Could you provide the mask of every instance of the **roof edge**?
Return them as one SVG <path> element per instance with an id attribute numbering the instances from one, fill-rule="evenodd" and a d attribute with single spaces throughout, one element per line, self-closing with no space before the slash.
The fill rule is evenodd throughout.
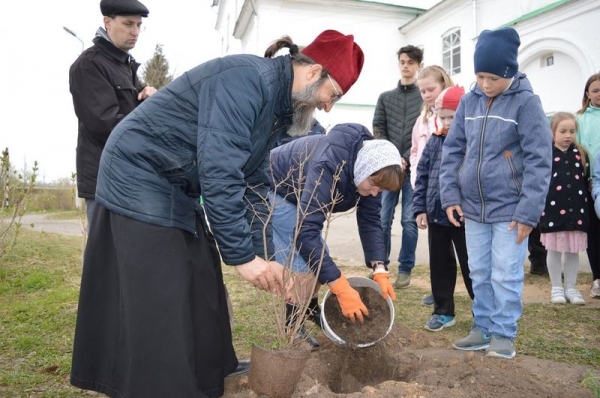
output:
<path id="1" fill-rule="evenodd" d="M 566 4 L 571 2 L 575 0 L 560 0 L 540 8 L 527 13 L 515 19 L 500 26 L 501 27 L 509 27 L 515 25 L 519 23 L 533 18 L 553 10 L 565 4 Z"/>
<path id="2" fill-rule="evenodd" d="M 362 3 L 372 3 L 387 6 L 398 8 L 401 8 L 405 10 L 410 11 L 417 13 L 422 13 L 428 10 L 416 7 L 412 7 L 394 4 L 376 0 L 352 0 L 354 1 Z"/>

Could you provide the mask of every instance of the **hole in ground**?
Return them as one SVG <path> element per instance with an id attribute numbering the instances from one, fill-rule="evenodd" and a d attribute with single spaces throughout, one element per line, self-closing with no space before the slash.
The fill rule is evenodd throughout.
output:
<path id="1" fill-rule="evenodd" d="M 412 360 L 409 367 L 405 361 L 399 362 L 397 358 L 390 356 L 383 345 L 377 345 L 372 347 L 357 349 L 352 349 L 340 347 L 335 347 L 327 357 L 328 367 L 327 372 L 316 375 L 319 382 L 329 388 L 332 392 L 340 394 L 347 394 L 360 391 L 367 386 L 375 386 L 385 381 L 391 380 L 408 382 L 414 379 L 415 375 L 419 372 L 420 364 Z"/>

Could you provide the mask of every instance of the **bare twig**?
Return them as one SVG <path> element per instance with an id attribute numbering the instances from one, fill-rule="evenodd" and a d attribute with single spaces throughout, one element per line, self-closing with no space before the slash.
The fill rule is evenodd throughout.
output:
<path id="1" fill-rule="evenodd" d="M 36 184 L 38 165 L 36 160 L 29 174 L 26 166 L 23 175 L 12 169 L 10 161 L 9 151 L 7 147 L 2 153 L 0 165 L 0 190 L 1 194 L 0 215 L 0 258 L 7 254 L 14 245 L 21 228 L 21 219 L 25 212 L 33 191 Z"/>
<path id="2" fill-rule="evenodd" d="M 287 268 L 284 274 L 284 291 L 282 297 L 274 300 L 269 296 L 261 296 L 263 303 L 269 311 L 275 323 L 277 338 L 280 345 L 291 346 L 297 343 L 296 336 L 308 318 L 308 308 L 311 297 L 303 297 L 301 302 L 294 302 L 295 313 L 291 315 L 294 321 L 290 328 L 287 324 L 286 313 L 287 298 L 291 296 L 292 281 L 303 284 L 308 283 L 307 279 L 299 278 L 294 274 L 293 267 L 295 251 L 299 243 L 299 238 L 304 222 L 309 215 L 321 212 L 325 215 L 323 234 L 323 246 L 316 261 L 311 258 L 312 270 L 317 276 L 311 280 L 312 285 L 308 291 L 315 292 L 318 282 L 318 276 L 324 259 L 326 255 L 326 242 L 330 224 L 333 219 L 333 209 L 343 199 L 337 188 L 345 161 L 339 164 L 333 177 L 333 182 L 328 200 L 323 202 L 318 201 L 316 194 L 323 178 L 323 170 L 314 182 L 314 187 L 303 209 L 302 204 L 302 196 L 306 181 L 305 170 L 308 162 L 313 152 L 307 146 L 305 151 L 297 160 L 298 164 L 291 168 L 284 179 L 275 183 L 274 191 L 282 190 L 291 191 L 288 195 L 294 195 L 296 204 L 296 223 L 290 247 L 278 249 L 283 250 L 288 249 L 288 254 L 283 265 Z M 270 258 L 276 253 L 268 253 L 267 237 L 269 226 L 277 203 L 271 203 L 267 198 L 260 196 L 267 209 L 266 214 L 260 212 L 250 204 L 256 218 L 263 223 L 263 232 L 264 250 L 266 258 Z M 259 196 L 256 187 L 249 187 Z"/>

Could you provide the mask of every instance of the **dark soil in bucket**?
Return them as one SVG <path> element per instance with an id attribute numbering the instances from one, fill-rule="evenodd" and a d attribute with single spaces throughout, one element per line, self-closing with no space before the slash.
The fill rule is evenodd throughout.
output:
<path id="1" fill-rule="evenodd" d="M 363 324 L 357 321 L 353 323 L 346 317 L 342 315 L 338 300 L 333 294 L 328 297 L 323 307 L 328 325 L 333 332 L 348 344 L 352 346 L 371 343 L 380 339 L 386 334 L 390 325 L 390 309 L 388 304 L 376 290 L 368 287 L 355 287 L 365 305 L 369 312 L 369 316 L 364 318 Z"/>

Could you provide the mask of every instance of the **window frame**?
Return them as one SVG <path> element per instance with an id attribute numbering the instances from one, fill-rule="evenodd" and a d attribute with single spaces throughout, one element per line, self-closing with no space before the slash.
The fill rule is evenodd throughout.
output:
<path id="1" fill-rule="evenodd" d="M 461 53 L 462 48 L 461 31 L 460 27 L 454 27 L 445 32 L 441 37 L 442 41 L 442 65 L 449 75 L 455 75 L 461 73 L 462 66 Z"/>

